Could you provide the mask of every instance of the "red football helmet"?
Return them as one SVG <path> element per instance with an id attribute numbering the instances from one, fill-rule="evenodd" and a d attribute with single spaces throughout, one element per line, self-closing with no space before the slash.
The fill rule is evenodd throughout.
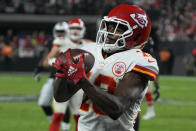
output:
<path id="1" fill-rule="evenodd" d="M 96 40 L 98 44 L 102 44 L 103 46 L 103 50 L 108 53 L 111 53 L 120 50 L 128 49 L 133 48 L 143 48 L 145 43 L 146 43 L 150 34 L 151 28 L 151 23 L 149 18 L 143 9 L 139 8 L 138 6 L 132 5 L 119 5 L 112 9 L 109 14 L 102 19 L 97 36 Z M 111 44 L 112 43 L 107 43 L 107 39 L 108 35 L 114 35 L 118 36 L 118 38 L 115 43 Z M 108 29 L 108 23 L 115 23 L 115 27 L 113 32 L 109 32 Z M 120 34 L 116 33 L 118 28 L 123 26 L 126 27 L 124 33 Z"/>
<path id="2" fill-rule="evenodd" d="M 70 20 L 68 24 L 69 26 L 70 34 L 70 38 L 73 40 L 78 40 L 83 38 L 85 34 L 85 29 L 86 31 L 85 26 L 84 22 L 80 19 L 76 18 L 75 18 L 71 20 Z"/>

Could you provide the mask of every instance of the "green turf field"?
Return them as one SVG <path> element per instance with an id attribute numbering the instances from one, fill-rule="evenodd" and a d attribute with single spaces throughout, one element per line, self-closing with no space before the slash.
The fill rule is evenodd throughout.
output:
<path id="1" fill-rule="evenodd" d="M 145 121 L 141 120 L 141 126 L 140 131 L 196 131 L 196 85 L 196 77 L 187 77 L 165 76 L 160 76 L 160 82 L 161 100 L 157 103 L 155 103 L 156 117 L 151 120 Z M 49 123 L 42 111 L 37 105 L 36 101 L 27 101 L 25 102 L 0 102 L 0 131 L 47 131 L 48 129 Z M 0 96 L 5 95 L 38 95 L 42 85 L 47 77 L 45 74 L 40 83 L 36 83 L 33 79 L 31 74 L 0 74 Z M 141 114 L 145 113 L 145 103 L 143 103 L 142 108 L 142 112 Z M 74 124 L 72 118 L 72 124 L 71 131 L 74 131 Z"/>

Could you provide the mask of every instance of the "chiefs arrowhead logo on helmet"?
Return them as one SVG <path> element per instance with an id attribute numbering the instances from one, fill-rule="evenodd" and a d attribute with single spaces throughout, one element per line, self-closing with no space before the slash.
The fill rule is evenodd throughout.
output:
<path id="1" fill-rule="evenodd" d="M 148 23 L 147 17 L 148 16 L 137 13 L 134 13 L 136 14 L 130 14 L 131 18 L 143 29 L 145 27 L 147 27 Z"/>

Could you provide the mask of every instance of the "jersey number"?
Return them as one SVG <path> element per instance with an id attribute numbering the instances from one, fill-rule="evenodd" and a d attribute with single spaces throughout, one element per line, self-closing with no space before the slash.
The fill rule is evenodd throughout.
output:
<path id="1" fill-rule="evenodd" d="M 104 75 L 102 74 L 99 75 L 99 76 L 95 78 L 94 85 L 98 86 L 99 87 L 102 85 L 100 84 L 105 84 L 107 87 L 107 91 L 112 94 L 114 93 L 116 86 L 117 88 L 117 83 L 114 79 L 113 77 Z M 88 112 L 91 105 L 89 104 L 87 100 L 89 99 L 84 99 L 80 108 L 82 110 L 86 112 Z M 92 108 L 95 113 L 99 115 L 106 115 L 100 110 L 99 110 L 97 106 L 93 104 L 92 103 Z"/>
<path id="2" fill-rule="evenodd" d="M 136 52 L 138 53 L 142 53 L 142 56 L 145 57 L 153 57 L 151 55 L 142 51 L 137 50 Z"/>

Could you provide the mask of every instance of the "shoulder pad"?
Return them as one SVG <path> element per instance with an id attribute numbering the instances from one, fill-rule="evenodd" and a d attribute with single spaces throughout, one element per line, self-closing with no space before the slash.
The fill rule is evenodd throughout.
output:
<path id="1" fill-rule="evenodd" d="M 140 50 L 135 50 L 134 57 L 135 55 L 134 60 L 134 68 L 133 66 L 132 71 L 140 73 L 146 76 L 151 80 L 155 80 L 158 74 L 159 70 L 156 59 L 151 56 L 151 55 Z"/>
<path id="2" fill-rule="evenodd" d="M 53 45 L 62 45 L 62 43 L 67 39 L 63 37 L 64 38 L 55 38 L 53 41 Z"/>

